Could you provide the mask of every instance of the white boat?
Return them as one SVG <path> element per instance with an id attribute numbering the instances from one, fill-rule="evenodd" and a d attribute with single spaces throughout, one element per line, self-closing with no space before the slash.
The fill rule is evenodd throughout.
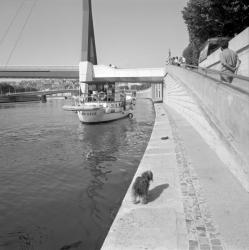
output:
<path id="1" fill-rule="evenodd" d="M 120 92 L 118 89 L 112 87 L 110 92 L 108 86 L 115 86 L 115 83 L 111 83 L 105 84 L 102 87 L 100 83 L 95 84 L 94 88 L 94 83 L 88 84 L 88 94 L 82 94 L 77 100 L 74 105 L 67 105 L 63 106 L 63 110 L 73 111 L 77 112 L 79 120 L 83 123 L 96 123 L 112 121 L 126 117 L 133 118 L 133 103 L 126 101 L 125 93 Z M 104 91 L 97 91 L 98 88 Z"/>

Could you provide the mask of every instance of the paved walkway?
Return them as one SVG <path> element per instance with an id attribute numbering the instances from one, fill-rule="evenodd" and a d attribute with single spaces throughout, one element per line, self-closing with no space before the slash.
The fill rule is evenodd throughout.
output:
<path id="1" fill-rule="evenodd" d="M 177 170 L 177 164 L 175 154 L 175 145 L 172 137 L 172 133 L 166 113 L 160 104 L 155 104 L 156 118 L 151 138 L 145 153 L 134 178 L 139 175 L 144 171 L 148 170 L 152 170 L 154 175 L 154 180 L 150 185 L 149 202 L 145 205 L 132 203 L 130 194 L 131 192 L 130 187 L 125 197 L 102 248 L 103 250 L 142 249 L 160 249 L 165 250 L 184 249 L 188 249 L 188 243 L 186 239 L 187 233 L 185 223 L 185 219 Z M 170 139 L 163 140 L 160 138 L 168 136 Z"/>
<path id="2" fill-rule="evenodd" d="M 128 190 L 118 213 L 102 247 L 103 250 L 141 249 L 186 250 L 220 250 L 224 249 L 239 250 L 249 249 L 249 215 L 248 211 L 249 205 L 249 196 L 233 176 L 195 130 L 178 113 L 162 104 L 155 104 L 156 117 L 151 139 L 134 178 L 142 172 L 148 170 L 152 170 L 154 174 L 154 182 L 151 183 L 148 204 L 133 204 L 131 200 L 131 185 Z"/>
<path id="3" fill-rule="evenodd" d="M 204 230 L 209 241 L 209 246 L 213 246 L 212 250 L 218 249 L 237 250 L 249 250 L 249 195 L 238 181 L 214 152 L 203 139 L 181 115 L 164 105 L 164 107 L 167 111 L 177 146 L 182 151 L 182 155 L 185 159 L 185 169 L 190 175 L 190 180 L 192 181 L 197 198 L 197 206 L 200 208 L 203 222 Z M 200 229 L 198 220 L 194 220 L 190 222 L 196 224 L 195 236 Z M 187 200 L 191 199 L 191 193 L 186 195 Z M 184 207 L 188 206 L 185 199 L 183 199 Z M 187 226 L 189 225 L 188 216 L 187 212 L 186 217 Z M 182 185 L 183 195 L 185 186 Z M 181 185 L 185 181 L 181 179 Z M 211 248 L 206 246 L 205 250 Z M 219 242 L 221 243 L 219 247 Z"/>

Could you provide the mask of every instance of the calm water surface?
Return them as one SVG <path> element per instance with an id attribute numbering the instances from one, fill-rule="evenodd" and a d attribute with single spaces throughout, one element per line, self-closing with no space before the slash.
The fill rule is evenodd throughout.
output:
<path id="1" fill-rule="evenodd" d="M 84 125 L 80 123 L 75 113 L 63 111 L 61 107 L 65 100 L 49 100 L 46 104 L 42 103 L 8 104 L 0 105 L 0 250 L 7 250 L 51 250 L 100 249 L 102 244 L 142 157 L 151 133 L 154 121 L 154 111 L 152 103 L 148 100 L 139 100 L 136 105 L 135 114 L 132 120 L 124 119 L 109 123 L 94 125 Z"/>

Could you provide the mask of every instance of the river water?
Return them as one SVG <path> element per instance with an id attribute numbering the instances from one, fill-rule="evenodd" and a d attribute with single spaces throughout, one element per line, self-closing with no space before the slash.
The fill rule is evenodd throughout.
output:
<path id="1" fill-rule="evenodd" d="M 48 100 L 48 103 L 41 103 L 5 104 L 0 106 L 0 250 L 51 250 L 100 249 L 103 242 L 141 159 L 147 145 L 154 124 L 154 109 L 150 100 L 138 100 L 134 113 L 134 119 L 123 119 L 113 122 L 95 125 L 85 125 L 80 123 L 75 113 L 63 111 L 64 100 Z"/>

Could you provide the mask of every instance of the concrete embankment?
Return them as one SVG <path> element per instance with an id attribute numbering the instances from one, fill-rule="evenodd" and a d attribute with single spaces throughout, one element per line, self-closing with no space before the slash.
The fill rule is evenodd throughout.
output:
<path id="1" fill-rule="evenodd" d="M 249 196 L 216 153 L 186 118 L 169 106 L 162 103 L 155 104 L 156 116 L 154 128 L 149 143 L 132 182 L 144 171 L 153 170 L 154 180 L 151 184 L 149 194 L 148 204 L 133 204 L 131 197 L 131 185 L 124 198 L 119 211 L 111 227 L 101 250 L 132 250 L 145 249 L 152 250 L 156 249 L 169 250 L 225 250 L 246 250 L 249 243 L 248 235 L 249 229 L 248 211 Z M 169 139 L 161 140 L 168 135 Z M 212 137 L 212 133 L 208 136 Z"/>
<path id="2" fill-rule="evenodd" d="M 118 213 L 113 223 L 102 247 L 103 250 L 140 249 L 161 249 L 165 250 L 184 249 L 188 249 L 187 233 L 186 229 L 184 212 L 182 203 L 175 151 L 175 145 L 172 137 L 172 133 L 168 119 L 162 104 L 155 104 L 156 117 L 152 134 L 149 143 L 133 180 L 143 172 L 149 170 L 153 172 L 155 180 L 151 183 L 148 202 L 147 204 L 133 204 L 131 198 L 131 185 L 129 188 Z M 169 139 L 162 138 L 168 136 Z"/>
<path id="3" fill-rule="evenodd" d="M 184 96 L 181 87 L 179 92 L 174 84 L 171 87 L 168 81 L 168 91 L 175 93 L 174 98 L 169 96 L 168 105 L 164 103 L 155 104 L 156 117 L 152 134 L 146 150 L 133 180 L 143 172 L 147 170 L 153 170 L 154 180 L 151 184 L 149 194 L 148 204 L 133 204 L 131 197 L 131 185 L 129 188 L 124 198 L 119 211 L 111 227 L 101 250 L 130 250 L 145 249 L 152 250 L 156 249 L 169 250 L 225 250 L 245 250 L 249 244 L 248 234 L 249 230 L 248 210 L 249 204 L 249 198 L 248 194 L 231 172 L 210 142 L 215 141 L 217 147 L 223 147 L 221 142 L 216 138 L 212 130 L 208 129 L 205 136 L 200 135 L 200 126 L 204 130 L 208 128 L 202 119 L 200 111 L 192 99 L 188 99 Z M 193 119 L 187 119 L 191 112 Z M 183 109 L 178 108 L 184 102 Z M 168 136 L 167 140 L 161 140 Z"/>
<path id="4" fill-rule="evenodd" d="M 249 97 L 247 92 L 238 90 L 231 86 L 223 84 L 219 81 L 202 75 L 196 72 L 182 68 L 173 66 L 167 66 L 166 70 L 167 74 L 165 78 L 164 91 L 164 102 L 182 114 L 209 143 L 219 156 L 248 192 L 249 192 L 249 168 L 248 170 L 249 158 L 248 150 L 249 146 Z"/>
<path id="5" fill-rule="evenodd" d="M 165 105 L 170 121 L 176 146 L 179 172 L 180 176 L 180 183 L 183 196 L 183 203 L 187 227 L 190 249 L 198 249 L 203 250 L 207 249 L 214 250 L 243 250 L 248 249 L 249 241 L 248 235 L 249 231 L 249 216 L 248 212 L 249 202 L 249 196 L 246 191 L 240 184 L 217 154 L 209 144 L 209 141 L 204 139 L 192 125 L 183 115 L 167 105 Z M 209 140 L 212 140 L 212 133 L 209 133 Z M 220 142 L 216 141 L 217 145 Z"/>
<path id="6" fill-rule="evenodd" d="M 202 249 L 223 249 L 221 245 L 215 245 L 210 248 L 210 243 L 222 243 L 225 249 L 238 250 L 247 249 L 249 244 L 248 236 L 249 230 L 248 214 L 249 198 L 247 191 L 249 190 L 248 180 L 248 164 L 244 163 L 248 160 L 248 145 L 249 100 L 247 94 L 236 90 L 231 86 L 224 85 L 217 81 L 194 72 L 177 67 L 169 66 L 167 72 L 164 83 L 164 103 L 178 130 L 178 137 L 175 144 L 182 144 L 184 148 L 186 159 L 184 165 L 189 165 L 189 173 L 195 172 L 188 180 L 192 180 L 196 194 L 203 193 L 202 197 L 191 201 L 192 197 L 189 193 L 187 200 L 183 199 L 184 210 L 191 211 L 191 204 L 196 204 L 200 208 L 203 220 L 196 219 L 195 215 L 190 216 L 186 212 L 186 220 L 188 231 L 192 233 L 190 240 L 196 247 L 201 242 L 205 242 L 206 248 Z M 200 229 L 202 229 L 204 238 L 200 240 L 198 235 L 194 237 L 194 233 Z M 186 192 L 183 187 L 182 192 Z M 195 183 L 197 179 L 199 184 Z M 206 236 L 210 236 L 208 240 Z M 194 225 L 197 225 L 196 230 Z"/>
<path id="7" fill-rule="evenodd" d="M 152 170 L 154 174 L 154 181 L 150 187 L 148 204 L 133 204 L 131 198 L 131 186 L 130 186 L 102 247 L 103 250 L 134 249 L 207 250 L 205 249 L 220 250 L 226 249 L 233 250 L 243 250 L 248 248 L 249 242 L 248 236 L 249 230 L 248 210 L 249 204 L 249 197 L 247 191 L 249 190 L 248 165 L 244 164 L 247 160 L 248 137 L 249 101 L 247 94 L 225 85 L 215 80 L 187 70 L 172 66 L 164 80 L 164 102 L 155 104 L 156 117 L 152 135 L 140 164 L 132 182 L 144 171 Z M 161 140 L 168 135 L 169 139 Z"/>

